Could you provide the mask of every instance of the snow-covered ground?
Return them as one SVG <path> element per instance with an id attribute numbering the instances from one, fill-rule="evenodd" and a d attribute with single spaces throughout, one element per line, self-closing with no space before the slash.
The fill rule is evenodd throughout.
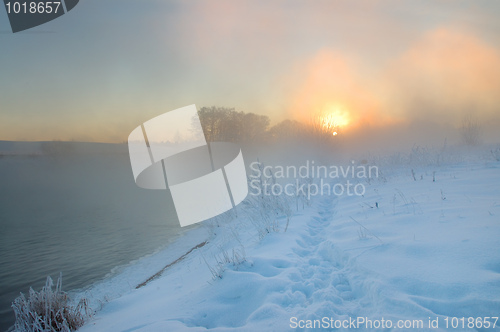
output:
<path id="1" fill-rule="evenodd" d="M 233 331 L 344 330 L 403 330 L 410 327 L 419 331 L 462 330 L 499 330 L 500 299 L 500 161 L 485 157 L 461 162 L 379 162 L 379 178 L 363 182 L 367 190 L 363 196 L 333 195 L 316 196 L 305 209 L 293 207 L 294 214 L 285 233 L 286 218 L 279 217 L 280 232 L 271 232 L 261 240 L 252 224 L 241 208 L 237 219 L 206 222 L 162 252 L 142 260 L 119 274 L 87 291 L 86 295 L 96 302 L 103 301 L 102 309 L 79 331 Z M 164 270 L 161 276 L 136 289 L 147 278 L 149 271 L 158 271 L 198 244 L 208 240 L 206 244 Z"/>

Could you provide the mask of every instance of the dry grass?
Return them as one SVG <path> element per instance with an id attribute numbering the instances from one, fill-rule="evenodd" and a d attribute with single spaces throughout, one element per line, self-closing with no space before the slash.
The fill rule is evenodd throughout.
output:
<path id="1" fill-rule="evenodd" d="M 15 327 L 15 331 L 29 332 L 68 331 L 74 331 L 83 325 L 86 318 L 89 314 L 88 302 L 84 299 L 75 307 L 70 305 L 70 300 L 67 294 L 62 291 L 62 276 L 59 277 L 53 291 L 53 281 L 49 275 L 44 287 L 38 292 L 30 288 L 28 297 L 22 294 L 14 300 L 12 306 L 14 310 L 16 318 Z"/>

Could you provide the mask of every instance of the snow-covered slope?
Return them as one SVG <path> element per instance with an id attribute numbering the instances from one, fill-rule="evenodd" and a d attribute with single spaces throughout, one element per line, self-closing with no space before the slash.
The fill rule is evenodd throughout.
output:
<path id="1" fill-rule="evenodd" d="M 164 271 L 162 276 L 109 302 L 82 328 L 81 332 L 100 331 L 216 331 L 266 331 L 352 329 L 376 330 L 400 330 L 411 327 L 417 330 L 464 330 L 480 330 L 489 324 L 489 330 L 499 330 L 500 322 L 493 326 L 500 311 L 500 164 L 493 160 L 455 164 L 451 166 L 399 167 L 388 170 L 380 177 L 367 183 L 365 196 L 318 196 L 313 199 L 310 207 L 295 213 L 286 232 L 272 232 L 261 240 L 256 236 L 253 225 L 243 216 L 225 224 L 204 226 L 210 241 Z M 200 227 L 192 239 L 188 235 L 182 239 L 185 248 L 196 245 L 200 240 Z M 236 248 L 236 255 L 247 259 L 243 262 L 235 261 L 232 248 Z M 167 266 L 174 258 L 173 254 L 162 262 Z M 225 255 L 231 263 L 217 264 Z M 214 271 L 222 277 L 213 278 Z M 282 227 L 287 220 L 281 219 Z"/>

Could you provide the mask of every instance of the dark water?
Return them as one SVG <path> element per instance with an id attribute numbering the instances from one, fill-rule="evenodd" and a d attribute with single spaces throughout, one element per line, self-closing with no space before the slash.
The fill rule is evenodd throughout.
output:
<path id="1" fill-rule="evenodd" d="M 88 153 L 94 148 L 87 143 L 85 153 L 73 153 L 63 156 L 30 156 L 26 155 L 0 156 L 0 331 L 6 330 L 14 323 L 14 315 L 10 305 L 20 292 L 26 293 L 31 285 L 36 290 L 40 290 L 49 274 L 54 279 L 63 272 L 63 289 L 68 290 L 80 288 L 102 279 L 114 268 L 153 252 L 179 233 L 180 229 L 171 201 L 166 191 L 145 190 L 137 187 L 133 180 L 127 152 L 124 145 L 108 146 L 104 151 L 97 149 L 99 153 Z"/>

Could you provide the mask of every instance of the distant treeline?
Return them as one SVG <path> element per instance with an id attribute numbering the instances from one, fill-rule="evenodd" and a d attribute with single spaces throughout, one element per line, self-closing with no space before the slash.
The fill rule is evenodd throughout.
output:
<path id="1" fill-rule="evenodd" d="M 312 121 L 310 124 L 304 124 L 294 120 L 285 120 L 271 127 L 269 117 L 252 113 L 247 113 L 235 111 L 234 108 L 216 107 L 202 107 L 198 112 L 201 123 L 207 142 L 220 141 L 246 143 L 260 143 L 299 140 L 329 142 L 333 142 L 335 138 L 332 133 L 319 126 Z"/>
<path id="2" fill-rule="evenodd" d="M 204 134 L 208 143 L 218 141 L 245 144 L 264 144 L 278 142 L 296 142 L 318 144 L 329 144 L 336 141 L 336 137 L 332 135 L 331 131 L 324 128 L 320 122 L 313 120 L 307 124 L 292 120 L 285 120 L 271 127 L 269 117 L 252 113 L 245 113 L 231 108 L 211 106 L 213 107 L 202 107 L 198 112 Z M 119 147 L 114 144 L 100 143 L 91 143 L 55 140 L 51 141 L 28 143 L 33 145 L 30 150 L 32 155 L 59 156 L 86 154 L 104 154 L 127 153 L 127 146 Z M 2 147 L 9 142 L 0 145 L 0 155 L 12 155 L 12 153 L 2 152 Z M 20 154 L 16 151 L 15 155 Z"/>

